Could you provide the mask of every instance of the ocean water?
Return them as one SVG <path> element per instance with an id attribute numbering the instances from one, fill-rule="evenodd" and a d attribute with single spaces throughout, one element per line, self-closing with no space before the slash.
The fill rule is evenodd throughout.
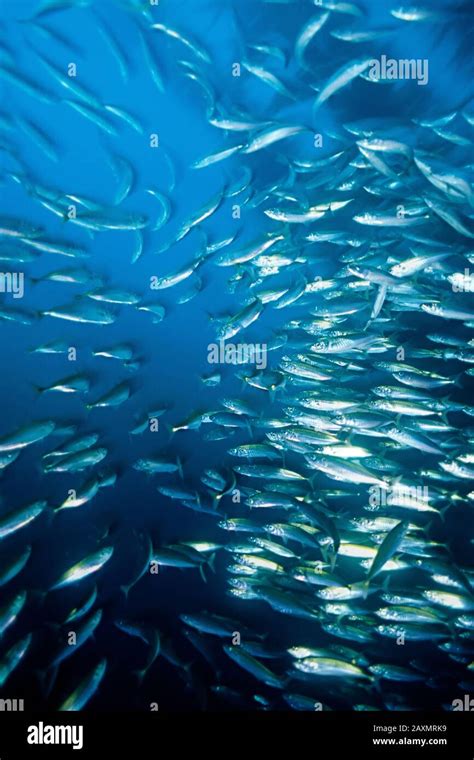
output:
<path id="1" fill-rule="evenodd" d="M 263 601 L 230 595 L 229 568 L 238 557 L 222 548 L 203 569 L 160 566 L 158 574 L 147 572 L 149 541 L 155 549 L 195 541 L 248 543 L 248 534 L 224 531 L 217 523 L 227 517 L 246 517 L 258 526 L 289 521 L 284 509 L 249 510 L 246 489 L 266 490 L 266 480 L 236 476 L 240 502 L 229 493 L 218 500 L 215 516 L 159 494 L 158 485 L 181 485 L 200 494 L 200 506 L 213 506 L 210 491 L 201 480 L 205 471 L 218 469 L 228 486 L 235 464 L 277 464 L 304 475 L 307 492 L 324 499 L 334 488 L 345 492 L 327 507 L 341 534 L 347 530 L 346 518 L 367 517 L 367 486 L 332 480 L 308 467 L 300 452 L 287 450 L 279 463 L 234 458 L 228 449 L 241 444 L 266 442 L 264 420 L 285 420 L 299 393 L 312 390 L 324 397 L 327 386 L 286 384 L 269 392 L 252 387 L 241 377 L 256 368 L 209 364 L 208 356 L 218 328 L 262 290 L 286 290 L 319 277 L 334 279 L 349 299 L 343 254 L 353 252 L 352 264 L 363 266 L 368 249 L 394 236 L 387 249 L 366 264 L 386 274 L 393 263 L 410 255 L 403 229 L 355 225 L 352 216 L 369 211 L 392 215 L 397 204 L 421 205 L 428 220 L 412 230 L 425 238 L 417 247 L 450 254 L 445 270 L 424 271 L 409 284 L 430 300 L 455 302 L 446 275 L 468 268 L 472 234 L 461 233 L 422 203 L 426 195 L 441 200 L 442 192 L 413 171 L 397 165 L 400 184 L 395 192 L 370 163 L 351 173 L 350 162 L 362 158 L 345 124 L 370 118 L 375 138 L 398 140 L 427 154 L 469 185 L 470 193 L 442 199 L 472 228 L 472 116 L 472 55 L 472 3 L 431 2 L 436 19 L 404 21 L 389 15 L 396 5 L 386 0 L 358 0 L 351 10 L 317 8 L 317 3 L 246 0 L 164 0 L 156 4 L 98 0 L 49 9 L 37 2 L 3 0 L 0 5 L 0 108 L 2 269 L 24 275 L 24 297 L 2 292 L 0 399 L 0 438 L 36 420 L 51 420 L 71 432 L 51 435 L 23 449 L 16 460 L 1 471 L 1 516 L 41 499 L 49 505 L 38 518 L 0 541 L 0 558 L 6 564 L 28 545 L 33 550 L 24 570 L 1 589 L 1 607 L 25 590 L 28 602 L 0 640 L 0 663 L 13 645 L 31 632 L 31 647 L 0 689 L 1 697 L 24 696 L 27 706 L 56 710 L 98 662 L 107 661 L 106 674 L 83 707 L 100 710 L 169 710 L 290 709 L 286 694 L 301 694 L 330 709 L 449 709 L 452 701 L 472 691 L 473 627 L 455 628 L 460 613 L 472 614 L 472 596 L 462 587 L 433 582 L 429 572 L 409 567 L 375 577 L 372 592 L 332 622 L 354 616 L 372 639 L 360 642 L 329 634 L 314 620 L 280 612 Z M 439 491 L 443 516 L 413 517 L 431 553 L 449 568 L 461 568 L 471 585 L 473 515 L 470 478 L 451 478 L 438 463 L 472 451 L 472 417 L 458 410 L 471 404 L 470 360 L 409 357 L 412 350 L 445 348 L 426 339 L 434 331 L 463 340 L 466 354 L 472 352 L 470 318 L 436 319 L 420 310 L 397 311 L 389 299 L 365 333 L 384 336 L 392 343 L 387 351 L 335 354 L 362 364 L 363 373 L 331 370 L 330 392 L 358 393 L 362 405 L 375 398 L 373 387 L 398 383 L 375 368 L 374 361 L 396 361 L 396 347 L 405 347 L 407 363 L 460 381 L 428 395 L 462 405 L 438 418 L 454 428 L 432 439 L 446 446 L 443 460 L 410 447 L 398 453 L 391 476 Z M 415 596 L 428 588 L 461 595 L 465 608 L 419 602 L 440 616 L 446 637 L 398 646 L 376 632 L 382 593 Z M 258 318 L 229 341 L 282 346 L 267 352 L 268 370 L 281 373 L 281 358 L 306 352 L 318 338 L 294 329 L 290 322 L 314 319 L 310 311 L 323 302 L 320 297 L 297 300 L 282 310 L 266 301 Z M 261 661 L 283 680 L 278 690 L 231 661 L 223 649 L 231 638 L 198 633 L 209 660 L 186 640 L 181 615 L 205 612 L 230 618 L 279 656 Z M 429 61 L 429 81 L 370 82 L 357 76 L 316 108 L 318 92 L 334 73 L 352 60 L 382 56 Z M 322 676 L 298 680 L 288 647 L 347 647 L 357 652 L 365 678 Z M 95 431 L 108 456 L 95 466 L 73 473 L 45 473 L 43 456 L 66 440 Z M 307 242 L 304 236 L 318 231 L 317 223 L 294 224 L 275 220 L 262 212 L 278 207 L 293 213 L 340 199 L 352 200 L 347 209 L 326 211 L 322 229 L 365 238 L 360 247 Z M 102 618 L 94 634 L 55 671 L 54 655 L 74 629 L 63 622 L 89 595 L 96 584 Z M 265 240 L 282 233 L 288 261 L 270 271 L 251 262 L 227 267 L 215 265 L 219 256 Z M 50 590 L 67 569 L 102 546 L 114 546 L 112 558 L 98 572 L 62 590 Z M 96 277 L 105 286 L 138 294 L 140 306 L 159 302 L 166 314 L 160 322 L 134 305 L 100 304 L 86 296 L 97 288 Z M 114 323 L 100 325 L 54 318 L 45 313 L 70 304 L 107 307 Z M 117 479 L 82 506 L 55 513 L 72 489 L 106 472 Z M 277 125 L 303 127 L 301 133 L 250 153 L 243 152 L 255 135 Z M 217 426 L 212 420 L 229 397 L 250 403 L 256 416 L 236 415 L 242 427 Z M 147 474 L 132 468 L 136 460 L 157 455 L 182 462 L 183 473 Z M 280 561 L 289 587 L 320 613 L 323 603 L 315 585 L 295 590 L 290 581 L 296 561 Z M 35 239 L 76 246 L 89 254 L 83 260 L 38 250 L 27 244 Z M 309 18 L 330 15 L 298 61 L 294 45 Z M 115 407 L 87 408 L 121 381 L 130 385 L 130 397 Z M 62 379 L 80 373 L 91 380 L 87 393 L 44 391 Z M 197 272 L 168 289 L 152 290 L 150 281 L 177 272 L 194 260 Z M 136 366 L 91 353 L 123 342 L 132 345 Z M 358 44 L 336 39 L 329 30 L 387 31 L 381 38 Z M 374 679 L 367 667 L 380 664 L 399 665 L 418 678 Z M 89 217 L 106 219 L 101 229 L 86 229 L 66 217 L 72 205 L 80 219 L 85 201 L 94 206 Z M 356 562 L 337 556 L 336 566 L 346 587 L 365 578 Z M 44 281 L 46 274 L 62 269 L 86 270 L 85 283 Z M 147 664 L 150 632 L 159 632 L 162 650 L 141 681 L 135 673 Z M 56 339 L 75 349 L 75 359 L 32 351 Z M 145 414 L 164 407 L 156 432 L 130 433 Z M 142 230 L 108 228 L 115 214 L 147 218 Z M 89 107 L 92 96 L 112 135 L 69 105 Z M 290 542 L 281 542 L 304 560 L 324 560 L 324 553 Z M 286 85 L 286 95 L 244 66 L 248 60 Z M 213 127 L 216 117 L 252 122 L 253 127 L 240 131 Z M 352 436 L 345 428 L 341 440 L 379 452 L 376 438 Z M 233 155 L 202 168 L 191 168 L 201 158 L 241 145 Z M 197 411 L 209 417 L 196 430 L 170 430 Z M 145 640 L 117 628 L 120 619 L 144 626 Z M 335 330 L 363 330 L 368 314 L 333 326 Z M 152 52 L 163 87 L 158 87 L 144 53 L 141 35 Z M 435 131 L 412 120 L 435 120 L 454 112 L 455 117 Z M 156 231 L 163 205 L 150 189 L 169 200 L 170 218 Z M 107 104 L 131 114 L 138 128 L 104 108 Z M 183 33 L 186 43 L 150 26 L 152 22 Z M 415 418 L 394 413 L 386 421 L 403 427 Z M 454 659 L 438 646 L 447 641 L 463 649 Z M 472 292 L 461 294 L 456 303 L 473 312 Z M 208 219 L 196 220 L 213 198 L 220 202 Z M 201 379 L 216 370 L 222 381 L 213 388 Z M 365 191 L 360 172 L 381 192 L 377 197 Z M 123 57 L 123 71 L 107 40 L 111 35 Z M 235 237 L 235 241 L 214 253 L 205 247 Z M 438 470 L 439 480 L 422 479 L 420 470 Z M 18 252 L 35 253 L 34 260 L 17 263 Z M 143 253 L 132 261 L 138 236 L 142 237 Z M 145 570 L 127 596 L 120 590 Z M 185 223 L 195 217 L 189 232 L 177 241 Z M 222 440 L 209 440 L 208 432 L 220 428 Z M 190 301 L 182 298 L 194 284 L 199 289 Z M 379 287 L 369 281 L 371 305 Z M 228 190 L 241 181 L 243 190 L 233 195 Z M 305 173 L 304 162 L 322 162 Z M 32 135 L 25 120 L 47 140 Z M 370 158 L 392 158 L 374 150 Z"/>

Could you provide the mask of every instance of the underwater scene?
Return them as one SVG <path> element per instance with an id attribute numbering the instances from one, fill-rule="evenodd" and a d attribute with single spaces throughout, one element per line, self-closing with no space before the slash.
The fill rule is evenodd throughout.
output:
<path id="1" fill-rule="evenodd" d="M 474 711 L 474 64 L 474 3 L 444 0 L 402 5 L 388 0 L 0 0 L 0 699 L 3 710 L 20 698 L 26 711 Z"/>

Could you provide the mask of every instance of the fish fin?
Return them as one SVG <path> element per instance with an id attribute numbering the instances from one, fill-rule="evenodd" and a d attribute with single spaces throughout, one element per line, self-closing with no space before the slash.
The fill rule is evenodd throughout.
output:
<path id="1" fill-rule="evenodd" d="M 221 499 L 223 495 L 222 493 L 217 493 L 213 495 L 211 494 L 210 494 L 212 501 L 212 509 L 217 512 L 218 510 L 219 504 Z"/>
<path id="2" fill-rule="evenodd" d="M 446 518 L 445 519 L 446 512 L 450 509 L 451 505 L 451 501 L 448 505 L 439 510 L 438 514 L 442 522 L 444 523 Z"/>
<path id="3" fill-rule="evenodd" d="M 182 465 L 182 461 L 178 455 L 176 460 L 178 468 L 178 472 L 181 479 L 183 480 L 184 478 Z"/>
<path id="4" fill-rule="evenodd" d="M 382 693 L 382 680 L 378 677 L 373 677 L 373 676 L 369 679 L 371 680 L 374 687 L 378 692 Z"/>
<path id="5" fill-rule="evenodd" d="M 390 486 L 391 490 L 396 489 L 396 488 L 402 479 L 402 475 L 398 475 L 391 481 Z"/>
<path id="6" fill-rule="evenodd" d="M 129 592 L 133 586 L 134 584 L 134 582 L 129 583 L 131 584 L 125 584 L 120 586 L 120 590 L 124 593 L 125 599 L 126 600 L 128 600 L 128 596 Z"/>
<path id="7" fill-rule="evenodd" d="M 215 574 L 215 562 L 217 554 L 217 551 L 211 554 L 207 563 L 213 573 Z"/>
<path id="8" fill-rule="evenodd" d="M 165 422 L 165 426 L 169 434 L 169 438 L 168 441 L 171 441 L 175 433 L 175 432 L 172 427 L 172 426 L 166 423 Z"/>
<path id="9" fill-rule="evenodd" d="M 348 587 L 352 589 L 352 588 L 357 587 L 361 589 L 363 593 L 363 596 L 364 600 L 368 598 L 367 597 L 369 592 L 370 583 L 371 579 L 367 575 L 366 579 L 358 583 L 352 584 L 352 585 Z"/>
<path id="10" fill-rule="evenodd" d="M 205 575 L 204 570 L 203 564 L 202 563 L 199 567 L 199 571 L 202 578 L 205 583 L 207 584 L 207 579 Z"/>

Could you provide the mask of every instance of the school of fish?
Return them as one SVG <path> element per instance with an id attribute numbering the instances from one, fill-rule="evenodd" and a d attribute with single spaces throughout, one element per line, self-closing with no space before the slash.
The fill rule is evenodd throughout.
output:
<path id="1" fill-rule="evenodd" d="M 241 57 L 217 76 L 210 42 L 194 32 L 192 20 L 175 22 L 173 3 L 120 0 L 114 5 L 129 26 L 127 36 L 116 30 L 113 15 L 91 0 L 44 0 L 22 19 L 4 19 L 0 31 L 0 84 L 5 101 L 0 114 L 1 196 L 19 192 L 35 213 L 0 216 L 0 266 L 5 276 L 25 271 L 25 295 L 21 304 L 4 294 L 0 307 L 2 330 L 12 323 L 28 335 L 36 396 L 62 399 L 56 416 L 38 418 L 33 404 L 17 426 L 0 434 L 0 696 L 9 695 L 20 672 L 38 675 L 40 698 L 54 709 L 71 711 L 97 706 L 109 679 L 131 678 L 131 704 L 150 709 L 140 695 L 164 679 L 198 709 L 299 710 L 385 710 L 452 709 L 451 701 L 474 690 L 474 403 L 474 224 L 473 155 L 474 100 L 471 93 L 449 113 L 420 108 L 409 115 L 348 118 L 344 99 L 358 86 L 373 103 L 389 85 L 368 75 L 369 62 L 412 25 L 443 26 L 457 10 L 395 5 L 381 29 L 366 24 L 367 2 L 254 0 L 255 13 L 298 12 L 298 34 L 287 31 L 281 44 L 261 30 L 258 37 L 236 0 L 221 3 L 240 41 Z M 141 376 L 146 346 L 132 326 L 122 341 L 111 330 L 132 315 L 162 340 L 169 310 L 185 309 L 190 302 L 207 315 L 221 358 L 211 365 L 203 351 L 192 415 L 177 418 L 171 398 L 155 404 Z M 87 551 L 78 550 L 68 519 L 81 513 L 84 526 L 94 524 L 94 504 L 101 495 L 118 503 L 125 474 L 111 454 L 106 415 L 140 398 L 140 413 L 122 435 L 129 440 L 126 470 L 141 480 L 156 508 L 196 527 L 168 542 L 146 525 L 129 532 L 126 554 L 120 525 L 89 533 Z M 145 102 L 142 115 L 127 107 L 127 86 L 133 67 L 148 81 L 160 108 L 171 90 L 192 101 L 193 130 L 205 129 L 210 149 L 188 161 L 150 128 Z M 64 129 L 61 144 L 52 139 L 47 110 L 53 103 L 78 130 L 95 130 L 108 181 L 83 193 L 61 183 L 61 161 L 69 136 Z M 106 98 L 80 70 L 85 43 L 74 34 L 74 18 L 86 18 L 123 96 Z M 171 578 L 181 601 L 191 576 L 205 604 L 184 606 L 169 626 L 161 609 L 159 582 Z M 30 572 L 38 556 L 46 560 L 57 525 L 67 561 L 48 587 L 37 587 Z M 28 467 L 40 468 L 40 484 L 26 504 L 11 506 L 9 474 L 29 480 Z M 225 454 L 191 477 L 182 442 L 205 454 L 217 441 Z M 113 254 L 117 235 L 129 251 L 123 277 L 102 276 L 100 262 Z M 81 647 L 89 647 L 82 676 L 66 690 L 57 677 Z M 31 48 L 35 69 L 25 71 L 7 42 L 13 28 Z M 225 357 L 227 348 L 262 346 L 264 365 Z M 139 664 L 130 672 L 117 661 L 114 640 L 131 643 Z M 151 183 L 127 152 L 127 139 L 139 144 L 156 180 Z M 178 189 L 199 175 L 204 202 L 190 193 L 186 209 L 176 203 Z M 230 304 L 226 314 L 214 308 L 208 285 L 217 279 Z M 39 309 L 27 299 L 53 283 L 58 297 Z M 82 333 L 90 361 L 82 368 L 69 362 Z M 147 583 L 156 617 L 133 604 Z M 60 324 L 60 338 L 36 340 L 38 325 Z M 62 476 L 65 497 L 52 504 L 46 484 Z M 97 392 L 103 367 L 116 366 L 116 382 Z M 35 151 L 50 161 L 50 171 L 39 177 L 32 158 Z M 141 292 L 124 284 L 139 266 L 144 275 Z M 235 94 L 234 82 L 245 80 L 257 99 Z M 318 48 L 337 41 L 334 55 L 320 64 Z M 324 109 L 332 109 L 333 125 L 318 134 Z M 230 397 L 219 388 L 231 376 L 239 390 Z M 29 108 L 7 108 L 19 92 Z M 226 233 L 216 238 L 210 230 L 214 219 Z"/>

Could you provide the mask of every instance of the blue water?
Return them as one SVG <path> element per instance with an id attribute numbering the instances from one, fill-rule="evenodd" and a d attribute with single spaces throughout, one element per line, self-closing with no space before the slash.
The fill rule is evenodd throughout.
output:
<path id="1" fill-rule="evenodd" d="M 38 101 L 0 76 L 1 115 L 13 126 L 0 130 L 1 214 L 43 228 L 45 238 L 85 247 L 91 256 L 83 261 L 44 253 L 25 267 L 25 298 L 2 295 L 2 305 L 26 310 L 34 316 L 30 325 L 1 321 L 0 437 L 33 420 L 46 419 L 77 426 L 79 434 L 97 431 L 109 453 L 101 468 L 118 473 L 116 485 L 102 490 L 85 506 L 54 516 L 46 513 L 0 548 L 2 558 L 31 542 L 34 551 L 25 571 L 9 585 L 9 592 L 29 590 L 29 605 L 1 643 L 1 653 L 29 631 L 35 632 L 31 652 L 1 693 L 26 694 L 28 706 L 56 708 L 100 657 L 108 658 L 108 674 L 89 706 L 98 709 L 147 709 L 151 701 L 166 709 L 228 706 L 209 691 L 215 675 L 183 638 L 179 613 L 207 610 L 234 618 L 268 635 L 276 647 L 290 646 L 295 624 L 290 617 L 273 615 L 263 603 L 247 603 L 227 595 L 225 568 L 230 558 L 222 551 L 205 584 L 197 570 L 161 569 L 158 577 L 143 577 L 126 602 L 119 589 L 139 572 L 144 560 L 142 536 L 148 533 L 156 546 L 191 540 L 226 541 L 212 516 L 197 513 L 156 493 L 157 483 L 176 483 L 174 475 L 148 478 L 130 466 L 138 458 L 160 453 L 183 459 L 186 485 L 199 490 L 203 470 L 230 466 L 227 448 L 249 440 L 245 430 L 224 441 L 203 440 L 207 427 L 170 436 L 169 429 L 197 410 L 217 410 L 220 398 L 241 396 L 253 402 L 261 415 L 278 416 L 282 406 L 262 391 L 246 388 L 231 366 L 219 367 L 223 383 L 212 389 L 199 379 L 214 369 L 207 361 L 208 346 L 215 341 L 215 318 L 239 311 L 247 286 L 228 292 L 229 270 L 206 264 L 199 273 L 203 289 L 187 304 L 176 303 L 192 280 L 162 292 L 149 290 L 149 280 L 176 271 L 199 254 L 204 237 L 196 228 L 177 244 L 172 244 L 182 224 L 221 189 L 241 176 L 243 165 L 251 166 L 253 191 L 288 181 L 287 158 L 315 156 L 311 132 L 245 158 L 240 153 L 201 171 L 189 169 L 191 162 L 240 142 L 240 133 L 226 134 L 207 123 L 205 95 L 197 83 L 183 77 L 181 60 L 197 61 L 182 44 L 159 33 L 147 36 L 162 71 L 165 91 L 161 94 L 144 67 L 138 32 L 141 17 L 118 2 L 95 1 L 92 8 L 70 8 L 37 21 L 69 41 L 69 47 L 43 36 L 28 20 L 39 3 L 4 0 L 0 5 L 0 60 L 52 95 L 53 104 Z M 353 47 L 321 33 L 306 52 L 311 73 L 300 71 L 290 54 L 298 31 L 315 10 L 310 2 L 266 3 L 255 0 L 162 0 L 151 12 L 153 19 L 188 32 L 208 50 L 212 63 L 204 66 L 207 80 L 226 111 L 250 113 L 254 120 L 301 124 L 325 136 L 317 159 L 339 151 L 342 123 L 366 117 L 435 116 L 466 104 L 472 91 L 472 26 L 461 13 L 440 24 L 401 24 L 389 16 L 390 0 L 359 0 L 367 14 L 363 28 L 396 27 L 400 30 L 385 41 Z M 171 198 L 171 220 L 157 232 L 144 229 L 144 252 L 136 263 L 130 261 L 135 233 L 114 230 L 92 234 L 53 215 L 10 176 L 25 171 L 33 182 L 111 207 L 117 186 L 108 160 L 111 155 L 125 157 L 135 171 L 132 190 L 119 209 L 155 218 L 160 204 L 145 191 L 151 187 Z M 93 579 L 61 594 L 43 594 L 68 567 L 95 549 L 108 529 L 115 547 L 114 556 L 100 574 L 100 604 L 105 616 L 94 638 L 63 665 L 51 693 L 46 696 L 35 673 L 45 671 L 57 633 L 53 626 L 92 589 Z M 158 301 L 167 311 L 161 324 L 132 306 L 112 307 L 118 314 L 113 325 L 101 326 L 66 322 L 39 314 L 84 296 L 88 285 L 32 281 L 55 269 L 85 267 L 112 286 L 138 293 L 144 303 Z M 308 81 L 324 81 L 345 60 L 368 52 L 402 58 L 428 58 L 430 81 L 425 88 L 413 82 L 373 85 L 358 79 L 315 113 Z M 2 513 L 41 498 L 56 508 L 88 475 L 43 474 L 40 457 L 62 441 L 58 436 L 29 447 L 1 476 Z M 63 72 L 70 63 L 78 65 L 76 82 L 102 102 L 124 109 L 138 119 L 143 135 L 111 116 L 119 136 L 107 135 L 62 101 L 70 96 L 38 62 L 43 57 Z M 113 619 L 123 615 L 157 627 L 185 661 L 197 663 L 191 676 L 160 657 L 139 690 L 133 675 L 147 656 L 142 643 L 115 629 Z M 211 243 L 237 234 L 240 247 L 274 228 L 261 209 L 242 205 L 240 220 L 232 217 L 233 198 L 227 198 L 202 226 Z M 289 62 L 260 58 L 290 87 L 297 99 L 291 102 L 247 72 L 233 78 L 232 67 L 253 43 L 283 49 Z M 85 400 L 89 403 L 123 380 L 130 381 L 133 393 L 119 408 L 86 410 L 82 394 L 41 393 L 37 389 L 78 372 L 92 376 L 92 387 Z M 250 696 L 263 692 L 278 710 L 285 706 L 274 693 L 223 659 L 221 682 L 245 695 L 238 706 L 258 706 Z M 245 333 L 245 341 L 268 342 L 282 331 L 289 319 L 304 318 L 304 308 L 278 311 L 270 308 Z M 438 707 L 458 694 L 441 679 L 440 689 L 418 696 L 418 686 L 398 684 L 394 688 L 408 703 Z M 472 524 L 472 510 L 468 518 L 455 513 L 448 522 L 453 549 L 463 565 L 472 564 L 471 547 L 463 534 Z M 139 371 L 130 371 L 119 361 L 92 356 L 91 350 L 130 341 L 140 359 Z M 54 162 L 14 124 L 17 115 L 40 126 L 57 150 L 60 161 Z M 127 58 L 128 82 L 121 79 L 117 63 L 97 29 L 97 17 L 110 29 Z M 77 360 L 69 363 L 63 355 L 31 354 L 31 349 L 54 339 L 66 339 L 77 351 Z M 140 416 L 159 406 L 168 406 L 156 433 L 130 435 Z M 335 267 L 326 248 L 321 259 L 302 267 L 305 276 L 333 276 Z M 464 167 L 466 151 L 451 146 L 450 156 Z M 170 174 L 164 151 L 176 169 L 176 185 L 170 192 Z M 270 367 L 276 367 L 285 349 L 269 353 Z M 297 627 L 311 637 L 311 624 L 297 620 Z M 444 10 L 454 3 L 432 1 L 429 7 Z M 340 695 L 333 706 L 346 708 L 352 703 Z M 159 148 L 150 148 L 149 135 L 159 134 Z M 349 20 L 341 14 L 339 28 Z"/>

